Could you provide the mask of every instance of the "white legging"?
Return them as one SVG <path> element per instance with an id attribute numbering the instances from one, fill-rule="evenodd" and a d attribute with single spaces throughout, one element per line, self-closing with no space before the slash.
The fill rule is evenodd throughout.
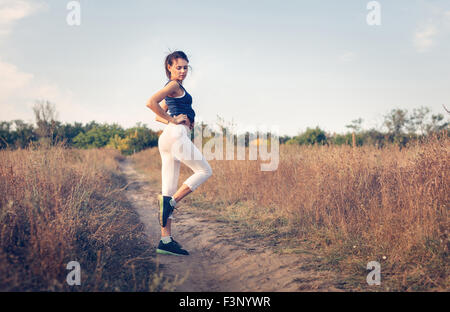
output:
<path id="1" fill-rule="evenodd" d="M 193 191 L 204 182 L 212 175 L 212 170 L 208 162 L 191 140 L 190 135 L 191 131 L 187 125 L 169 123 L 164 129 L 158 140 L 158 146 L 162 162 L 162 196 L 173 196 L 177 190 L 180 167 L 180 162 L 182 162 L 195 172 L 183 182 Z"/>

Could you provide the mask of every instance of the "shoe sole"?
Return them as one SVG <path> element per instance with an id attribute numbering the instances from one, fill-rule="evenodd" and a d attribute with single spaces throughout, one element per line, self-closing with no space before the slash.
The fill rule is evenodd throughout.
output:
<path id="1" fill-rule="evenodd" d="M 172 255 L 181 256 L 186 256 L 189 254 L 185 255 L 187 254 L 179 254 L 164 250 L 158 249 L 155 251 L 160 254 Z"/>

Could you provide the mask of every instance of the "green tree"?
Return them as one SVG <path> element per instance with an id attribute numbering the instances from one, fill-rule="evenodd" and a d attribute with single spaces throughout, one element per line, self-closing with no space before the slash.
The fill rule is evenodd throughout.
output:
<path id="1" fill-rule="evenodd" d="M 426 133 L 426 121 L 427 117 L 430 112 L 430 109 L 426 107 L 422 106 L 423 107 L 415 108 L 410 116 L 408 121 L 406 125 L 406 129 L 409 134 L 416 134 L 418 131 L 421 135 Z"/>
<path id="2" fill-rule="evenodd" d="M 141 123 L 136 123 L 138 124 L 134 127 L 126 130 L 126 136 L 130 138 L 129 143 L 130 151 L 134 152 L 138 152 L 147 148 L 150 148 L 158 145 L 158 133 L 150 129 L 145 125 L 141 125 Z"/>
<path id="3" fill-rule="evenodd" d="M 111 125 L 103 124 L 104 125 L 96 126 L 85 133 L 79 133 L 73 140 L 75 147 L 82 148 L 98 148 L 106 146 L 109 142 L 111 138 L 117 134 L 119 137 L 124 138 L 125 136 L 125 132 L 122 127 L 116 124 Z"/>
<path id="4" fill-rule="evenodd" d="M 83 133 L 84 133 L 84 128 L 82 124 L 83 123 L 75 122 L 72 126 L 72 124 L 67 123 L 63 125 L 58 121 L 56 122 L 55 137 L 55 141 L 65 141 L 68 146 L 74 145 L 73 144 L 73 140 L 78 134 Z"/>
<path id="5" fill-rule="evenodd" d="M 344 126 L 347 128 L 351 129 L 356 133 L 360 132 L 362 129 L 361 125 L 363 121 L 363 119 L 361 118 L 359 118 L 352 121 L 351 124 Z"/>
<path id="6" fill-rule="evenodd" d="M 431 117 L 431 121 L 429 124 L 425 125 L 425 131 L 428 135 L 434 132 L 438 132 L 442 130 L 447 128 L 449 123 L 442 120 L 444 120 L 444 116 L 441 114 L 436 114 L 438 115 L 433 114 Z"/>
<path id="7" fill-rule="evenodd" d="M 317 127 L 313 129 L 311 128 L 307 128 L 307 130 L 302 134 L 297 137 L 297 140 L 299 144 L 304 145 L 323 145 L 328 144 L 326 135 L 324 131 L 318 127 Z"/>
<path id="8" fill-rule="evenodd" d="M 404 133 L 404 130 L 409 121 L 408 117 L 407 116 L 407 110 L 397 109 L 392 109 L 388 114 L 384 116 L 385 120 L 384 121 L 384 126 L 386 126 L 388 130 L 388 132 L 394 134 L 394 136 Z"/>
<path id="9" fill-rule="evenodd" d="M 292 139 L 292 137 L 288 135 L 282 135 L 284 136 L 280 136 L 279 139 L 280 144 L 282 144 L 286 143 Z"/>
<path id="10" fill-rule="evenodd" d="M 375 146 L 379 148 L 381 148 L 385 146 L 385 134 L 375 129 L 371 129 L 361 133 L 363 144 L 366 144 Z"/>
<path id="11" fill-rule="evenodd" d="M 39 137 L 35 134 L 35 130 L 33 126 L 34 125 L 28 124 L 27 123 L 20 120 L 14 120 L 15 130 L 13 133 L 14 146 L 17 148 L 24 148 L 28 146 L 30 142 L 35 141 L 37 141 Z"/>
<path id="12" fill-rule="evenodd" d="M 3 122 L 0 122 L 0 149 L 3 149 L 9 147 L 13 144 L 13 139 L 11 131 L 12 122 L 5 121 L 1 121 Z"/>
<path id="13" fill-rule="evenodd" d="M 56 126 L 57 113 L 55 109 L 55 105 L 47 101 L 37 101 L 33 107 L 33 111 L 35 116 L 36 122 L 36 126 L 35 132 L 40 141 L 50 145 L 54 143 L 54 134 Z"/>

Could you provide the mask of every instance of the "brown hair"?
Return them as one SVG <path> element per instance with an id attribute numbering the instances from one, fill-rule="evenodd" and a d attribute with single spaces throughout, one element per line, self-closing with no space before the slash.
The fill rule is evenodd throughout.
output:
<path id="1" fill-rule="evenodd" d="M 175 51 L 166 56 L 165 63 L 166 76 L 167 76 L 170 81 L 171 77 L 171 74 L 169 70 L 168 69 L 168 65 L 173 65 L 173 61 L 179 58 L 181 58 L 185 60 L 189 63 L 189 61 L 186 55 L 183 51 Z M 190 65 L 189 67 L 191 67 Z"/>

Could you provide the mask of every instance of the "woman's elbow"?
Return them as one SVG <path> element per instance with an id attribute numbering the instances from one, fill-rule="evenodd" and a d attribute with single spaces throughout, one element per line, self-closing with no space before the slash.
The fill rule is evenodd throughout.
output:
<path id="1" fill-rule="evenodd" d="M 154 111 L 155 109 L 155 102 L 152 98 L 148 100 L 146 104 L 147 107 Z"/>

